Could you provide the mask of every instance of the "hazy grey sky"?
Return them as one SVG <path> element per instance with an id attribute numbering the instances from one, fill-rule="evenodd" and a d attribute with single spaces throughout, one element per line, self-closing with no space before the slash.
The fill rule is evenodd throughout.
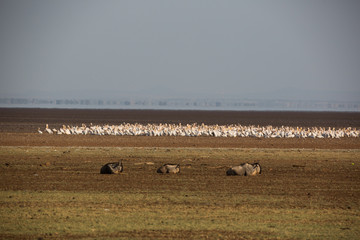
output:
<path id="1" fill-rule="evenodd" d="M 4 97 L 115 98 L 124 96 L 193 97 L 216 97 L 360 100 L 360 1 L 338 0 L 271 0 L 227 1 L 197 0 L 161 1 L 157 0 L 129 1 L 113 0 L 0 0 L 0 97 Z"/>

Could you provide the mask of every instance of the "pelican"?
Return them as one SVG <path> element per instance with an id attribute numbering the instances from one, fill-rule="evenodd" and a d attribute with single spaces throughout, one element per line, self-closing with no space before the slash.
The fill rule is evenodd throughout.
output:
<path id="1" fill-rule="evenodd" d="M 46 128 L 45 129 L 47 133 L 52 134 L 53 134 L 53 132 L 50 128 L 49 130 L 48 124 L 46 124 Z"/>

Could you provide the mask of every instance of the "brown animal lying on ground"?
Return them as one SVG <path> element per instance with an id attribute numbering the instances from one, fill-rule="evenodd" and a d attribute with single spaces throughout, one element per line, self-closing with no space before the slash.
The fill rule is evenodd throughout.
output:
<path id="1" fill-rule="evenodd" d="M 157 173 L 180 173 L 180 164 L 164 164 L 164 165 L 157 169 Z"/>
<path id="2" fill-rule="evenodd" d="M 259 163 L 255 163 L 251 164 L 247 163 L 240 164 L 242 165 L 231 167 L 231 168 L 227 170 L 226 175 L 232 175 L 249 176 L 253 176 L 257 174 L 261 174 L 261 167 Z"/>
<path id="3" fill-rule="evenodd" d="M 123 168 L 122 161 L 120 161 L 118 162 L 108 163 L 103 166 L 100 171 L 100 174 L 118 174 L 123 171 Z"/>

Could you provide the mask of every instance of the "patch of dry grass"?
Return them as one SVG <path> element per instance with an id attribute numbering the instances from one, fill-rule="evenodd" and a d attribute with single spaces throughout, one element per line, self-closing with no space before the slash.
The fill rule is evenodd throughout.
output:
<path id="1" fill-rule="evenodd" d="M 240 238 L 246 236 L 254 238 L 331 239 L 345 238 L 355 240 L 359 233 L 359 211 L 348 209 L 322 209 L 315 204 L 309 208 L 297 208 L 291 207 L 273 208 L 272 203 L 284 201 L 282 196 L 255 196 L 251 195 L 235 196 L 229 195 L 225 196 L 195 192 L 179 192 L 175 193 L 161 192 L 127 192 L 106 194 L 102 193 L 45 191 L 46 192 L 22 191 L 0 191 L 1 217 L 0 236 L 19 236 L 34 236 L 45 237 L 49 236 L 68 237 L 86 236 L 91 237 L 113 236 L 117 237 L 125 233 L 148 231 L 158 231 L 160 237 L 162 231 L 181 232 L 206 232 L 211 236 L 220 232 L 224 238 Z M 291 200 L 297 202 L 296 198 Z"/>

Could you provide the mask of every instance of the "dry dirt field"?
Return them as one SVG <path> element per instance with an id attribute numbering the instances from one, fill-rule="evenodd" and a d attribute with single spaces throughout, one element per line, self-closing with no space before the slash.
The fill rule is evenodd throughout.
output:
<path id="1" fill-rule="evenodd" d="M 359 239 L 360 232 L 360 138 L 326 139 L 265 139 L 243 138 L 186 137 L 75 136 L 37 134 L 37 127 L 44 128 L 46 123 L 57 128 L 63 124 L 78 125 L 82 123 L 113 124 L 125 122 L 154 123 L 187 123 L 226 124 L 239 123 L 246 125 L 349 127 L 360 128 L 360 113 L 298 112 L 231 112 L 187 111 L 81 110 L 32 109 L 0 109 L 0 239 L 147 239 L 182 239 L 186 238 L 201 239 Z M 263 167 L 263 174 L 253 177 L 229 177 L 224 174 L 228 167 L 242 162 L 259 162 Z M 120 160 L 124 161 L 125 171 L 120 175 L 100 176 L 99 170 L 103 163 Z M 166 162 L 180 163 L 182 167 L 179 175 L 158 175 L 155 168 Z"/>

